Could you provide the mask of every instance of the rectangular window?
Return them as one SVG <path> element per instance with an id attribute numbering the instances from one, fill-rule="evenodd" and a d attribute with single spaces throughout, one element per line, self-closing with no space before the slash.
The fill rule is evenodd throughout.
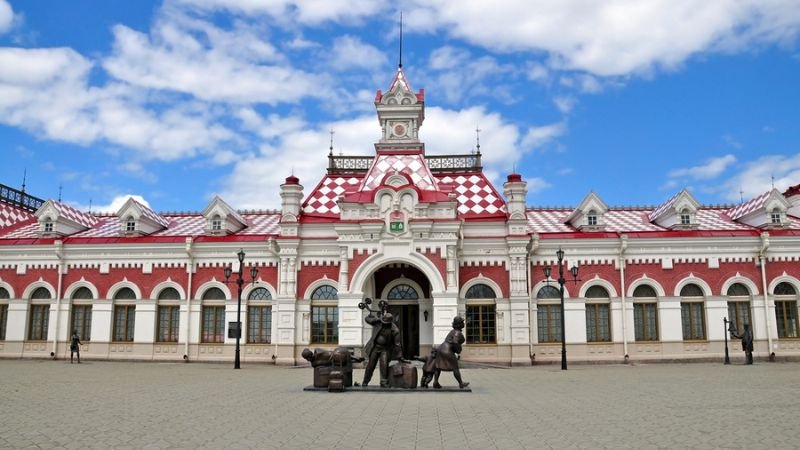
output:
<path id="1" fill-rule="evenodd" d="M 220 343 L 224 342 L 225 316 L 225 306 L 203 306 L 203 320 L 201 338 L 201 342 L 206 343 Z"/>
<path id="2" fill-rule="evenodd" d="M 777 301 L 776 299 L 775 304 L 776 318 L 779 338 L 794 338 L 798 337 L 797 328 L 797 301 Z"/>
<path id="3" fill-rule="evenodd" d="M 549 304 L 545 305 L 539 304 L 537 312 L 538 336 L 540 343 L 546 343 L 561 342 L 561 312 L 559 304 Z"/>
<path id="4" fill-rule="evenodd" d="M 135 305 L 114 305 L 114 328 L 112 338 L 113 341 L 122 342 L 132 342 L 134 338 L 135 312 Z"/>
<path id="5" fill-rule="evenodd" d="M 587 224 L 590 226 L 596 226 L 597 224 L 597 216 L 595 215 L 591 215 L 587 216 Z"/>
<path id="6" fill-rule="evenodd" d="M 136 222 L 134 221 L 128 221 L 126 224 L 126 231 L 131 232 L 136 230 Z"/>
<path id="7" fill-rule="evenodd" d="M 496 343 L 495 312 L 495 305 L 466 305 L 466 343 L 471 344 L 491 344 Z"/>
<path id="8" fill-rule="evenodd" d="M 334 306 L 312 306 L 311 343 L 330 344 L 334 344 L 338 343 L 338 307 Z"/>
<path id="9" fill-rule="evenodd" d="M 0 340 L 5 340 L 7 324 L 8 307 L 7 303 L 0 306 Z"/>
<path id="10" fill-rule="evenodd" d="M 248 317 L 248 343 L 267 344 L 271 343 L 271 306 L 249 306 L 247 311 Z"/>
<path id="11" fill-rule="evenodd" d="M 586 305 L 586 320 L 587 342 L 611 342 L 609 311 L 609 304 L 590 303 Z"/>
<path id="12" fill-rule="evenodd" d="M 91 335 L 92 305 L 73 305 L 72 310 L 72 315 L 71 326 L 69 331 L 71 335 L 73 330 L 76 330 L 81 341 L 91 341 Z"/>
<path id="13" fill-rule="evenodd" d="M 51 222 L 46 222 L 44 225 L 44 231 L 47 232 L 53 232 L 53 223 Z"/>
<path id="14" fill-rule="evenodd" d="M 31 305 L 29 330 L 28 337 L 29 340 L 37 340 L 46 341 L 48 332 L 49 318 L 50 304 L 46 305 Z"/>
<path id="15" fill-rule="evenodd" d="M 771 223 L 774 224 L 781 224 L 781 214 L 779 213 L 771 213 Z"/>
<path id="16" fill-rule="evenodd" d="M 169 305 L 158 305 L 157 342 L 178 342 L 179 318 L 179 306 Z"/>
<path id="17" fill-rule="evenodd" d="M 681 213 L 680 218 L 681 225 L 690 225 L 691 223 L 691 219 L 690 215 L 686 214 L 682 214 Z"/>
<path id="18" fill-rule="evenodd" d="M 750 302 L 734 302 L 728 301 L 728 320 L 732 323 L 733 329 L 740 333 L 744 330 L 743 324 L 749 324 L 752 333 L 753 328 L 750 316 Z"/>
<path id="19" fill-rule="evenodd" d="M 635 334 L 635 341 L 658 341 L 658 326 L 657 303 L 634 303 L 634 310 Z"/>
<path id="20" fill-rule="evenodd" d="M 681 309 L 682 317 L 683 339 L 685 340 L 705 340 L 704 306 L 704 302 L 681 302 Z"/>

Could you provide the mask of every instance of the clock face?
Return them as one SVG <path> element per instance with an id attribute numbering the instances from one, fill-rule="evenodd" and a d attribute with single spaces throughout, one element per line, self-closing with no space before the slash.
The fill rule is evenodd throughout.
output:
<path id="1" fill-rule="evenodd" d="M 397 137 L 402 137 L 406 135 L 407 130 L 405 125 L 401 123 L 398 123 L 393 126 L 392 130 L 392 134 Z"/>

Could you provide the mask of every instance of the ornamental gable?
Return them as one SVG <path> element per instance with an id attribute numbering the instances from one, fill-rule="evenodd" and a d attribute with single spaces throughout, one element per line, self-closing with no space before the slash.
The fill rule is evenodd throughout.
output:
<path id="1" fill-rule="evenodd" d="M 215 196 L 202 214 L 205 220 L 205 233 L 212 235 L 224 235 L 238 232 L 247 226 L 247 220 L 239 214 L 218 196 Z"/>
<path id="2" fill-rule="evenodd" d="M 97 218 L 90 214 L 79 211 L 76 209 L 53 200 L 47 200 L 35 213 L 39 226 L 39 235 L 43 237 L 54 237 L 71 235 L 89 229 L 97 223 Z"/>
<path id="3" fill-rule="evenodd" d="M 727 214 L 732 220 L 758 228 L 782 228 L 789 225 L 789 221 L 786 214 L 793 205 L 776 189 L 773 189 L 765 193 L 729 210 Z"/>
<path id="4" fill-rule="evenodd" d="M 657 224 L 662 227 L 669 229 L 692 229 L 698 226 L 697 212 L 701 205 L 688 190 L 684 189 L 675 195 L 648 215 L 649 221 Z"/>
<path id="5" fill-rule="evenodd" d="M 117 212 L 120 226 L 120 233 L 127 236 L 148 235 L 169 227 L 170 221 L 156 213 L 152 209 L 130 197 Z"/>
<path id="6" fill-rule="evenodd" d="M 583 231 L 600 231 L 604 229 L 605 225 L 605 220 L 604 216 L 609 209 L 603 200 L 594 192 L 590 192 L 576 209 L 567 217 L 566 222 L 576 229 Z"/>

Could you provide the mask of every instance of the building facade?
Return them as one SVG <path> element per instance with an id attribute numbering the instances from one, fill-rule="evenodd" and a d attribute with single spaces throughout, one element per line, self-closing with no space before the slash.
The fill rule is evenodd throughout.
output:
<path id="1" fill-rule="evenodd" d="M 527 184 L 519 174 L 509 174 L 501 192 L 483 175 L 480 150 L 461 155 L 427 155 L 418 133 L 424 121 L 424 91 L 414 92 L 399 67 L 386 94 L 378 90 L 375 101 L 381 134 L 373 156 L 335 156 L 331 150 L 327 173 L 309 190 L 292 175 L 280 187 L 280 211 L 236 211 L 218 196 L 199 213 L 158 213 L 131 198 L 116 214 L 93 214 L 3 186 L 0 190 L 0 357 L 46 358 L 67 356 L 70 331 L 77 330 L 84 344 L 83 357 L 93 359 L 230 361 L 233 357 L 235 340 L 227 333 L 241 314 L 242 360 L 295 364 L 304 347 L 364 346 L 371 332 L 358 305 L 366 298 L 386 300 L 401 329 L 405 356 L 424 354 L 445 337 L 455 314 L 466 317 L 464 360 L 500 364 L 526 365 L 560 360 L 562 325 L 570 361 L 608 361 L 722 358 L 727 318 L 739 329 L 752 325 L 756 358 L 800 356 L 797 297 L 800 290 L 800 186 L 781 192 L 773 190 L 742 204 L 726 207 L 701 205 L 686 189 L 655 208 L 610 207 L 594 192 L 573 209 L 526 207 Z M 563 321 L 558 278 L 557 250 L 564 250 L 564 268 L 579 267 L 577 281 L 566 275 Z M 240 310 L 237 285 L 226 274 L 239 272 L 238 250 L 245 252 Z M 545 279 L 544 268 L 551 267 L 551 278 Z"/>

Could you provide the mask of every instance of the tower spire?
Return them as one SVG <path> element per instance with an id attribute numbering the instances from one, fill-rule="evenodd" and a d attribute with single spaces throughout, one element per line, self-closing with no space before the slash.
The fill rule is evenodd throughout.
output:
<path id="1" fill-rule="evenodd" d="M 480 128 L 476 125 L 476 130 L 475 128 L 476 136 L 476 150 L 477 154 L 480 154 L 480 132 L 481 132 Z"/>
<path id="2" fill-rule="evenodd" d="M 24 169 L 23 179 L 22 184 L 22 190 L 21 188 L 22 193 L 25 193 L 26 185 L 26 179 L 27 169 Z"/>
<path id="3" fill-rule="evenodd" d="M 402 61 L 403 39 L 403 26 L 402 13 L 402 9 L 400 12 L 400 29 L 399 50 L 399 61 L 398 68 L 402 69 Z"/>
<path id="4" fill-rule="evenodd" d="M 329 149 L 330 153 L 329 153 L 332 157 L 333 153 L 333 137 L 335 133 L 336 132 L 332 129 L 331 128 L 329 132 L 330 134 L 330 145 Z"/>

